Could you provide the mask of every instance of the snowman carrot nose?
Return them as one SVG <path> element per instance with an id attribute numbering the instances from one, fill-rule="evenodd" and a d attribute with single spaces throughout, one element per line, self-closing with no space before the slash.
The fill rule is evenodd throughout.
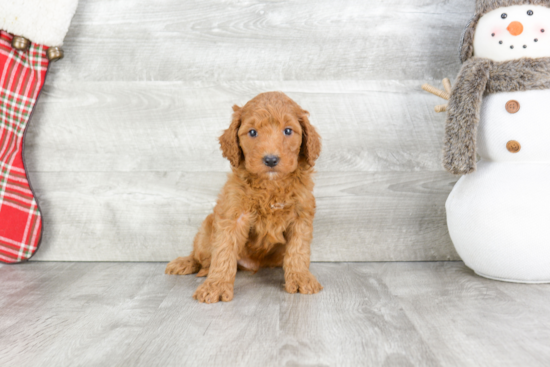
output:
<path id="1" fill-rule="evenodd" d="M 523 24 L 517 21 L 512 21 L 507 28 L 511 35 L 516 36 L 520 35 L 523 31 Z"/>

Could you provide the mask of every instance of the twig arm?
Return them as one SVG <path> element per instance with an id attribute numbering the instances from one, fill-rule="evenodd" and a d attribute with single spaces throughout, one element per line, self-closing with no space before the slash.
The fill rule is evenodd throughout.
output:
<path id="1" fill-rule="evenodd" d="M 435 107 L 435 112 L 439 113 L 442 112 L 446 112 L 447 110 L 447 105 L 439 105 Z"/>
<path id="2" fill-rule="evenodd" d="M 445 91 L 450 94 L 452 89 L 450 80 L 448 78 L 444 78 L 442 81 Z"/>
<path id="3" fill-rule="evenodd" d="M 451 83 L 448 78 L 444 78 L 442 81 L 445 91 L 439 89 L 428 84 L 423 84 L 422 89 L 428 92 L 446 100 L 449 100 L 452 89 Z M 434 111 L 438 113 L 447 111 L 447 105 L 437 105 Z"/>
<path id="4" fill-rule="evenodd" d="M 446 100 L 449 100 L 450 98 L 450 93 L 443 91 L 428 84 L 423 84 L 422 87 L 422 89 L 428 92 Z"/>

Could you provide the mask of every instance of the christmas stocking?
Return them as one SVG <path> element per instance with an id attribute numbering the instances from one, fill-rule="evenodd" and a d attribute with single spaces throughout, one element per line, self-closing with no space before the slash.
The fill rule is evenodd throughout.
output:
<path id="1" fill-rule="evenodd" d="M 23 158 L 23 142 L 29 119 L 44 83 L 50 62 L 62 58 L 63 53 L 60 47 L 77 4 L 77 0 L 3 0 L 0 6 L 0 80 L 0 262 L 15 263 L 29 259 L 37 251 L 42 235 L 42 217 L 26 173 Z"/>

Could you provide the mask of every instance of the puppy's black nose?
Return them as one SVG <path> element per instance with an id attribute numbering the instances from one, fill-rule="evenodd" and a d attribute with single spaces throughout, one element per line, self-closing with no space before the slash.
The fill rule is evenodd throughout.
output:
<path id="1" fill-rule="evenodd" d="M 266 166 L 270 167 L 274 167 L 277 165 L 279 161 L 279 157 L 272 155 L 266 155 L 268 156 L 264 156 L 263 161 Z"/>

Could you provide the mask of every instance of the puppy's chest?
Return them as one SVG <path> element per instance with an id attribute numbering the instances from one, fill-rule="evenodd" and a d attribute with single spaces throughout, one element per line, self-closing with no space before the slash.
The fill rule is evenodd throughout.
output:
<path id="1" fill-rule="evenodd" d="M 284 233 L 287 228 L 295 219 L 295 203 L 291 198 L 273 197 L 257 200 L 253 200 L 254 206 L 255 219 L 250 232 L 250 245 L 256 247 L 269 247 L 276 244 L 286 244 Z"/>
<path id="2" fill-rule="evenodd" d="M 254 192 L 248 194 L 247 201 L 247 208 L 258 217 L 264 217 L 274 219 L 290 216 L 295 211 L 296 200 L 295 196 L 291 193 L 270 194 L 261 192 Z"/>

